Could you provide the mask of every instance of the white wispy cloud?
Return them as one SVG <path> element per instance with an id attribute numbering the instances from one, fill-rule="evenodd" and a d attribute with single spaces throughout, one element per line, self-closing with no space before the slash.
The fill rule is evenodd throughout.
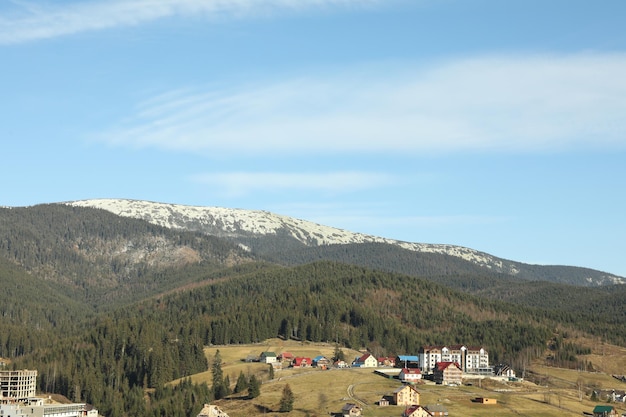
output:
<path id="1" fill-rule="evenodd" d="M 190 180 L 199 183 L 208 185 L 222 193 L 231 197 L 243 195 L 253 192 L 260 192 L 311 191 L 334 193 L 349 191 L 359 191 L 389 185 L 399 180 L 395 176 L 385 173 L 381 173 L 357 171 L 341 171 L 337 172 L 315 173 L 291 172 L 233 172 L 205 173 L 192 176 Z"/>
<path id="2" fill-rule="evenodd" d="M 184 17 L 225 18 L 238 18 L 314 8 L 324 8 L 341 6 L 370 5 L 378 2 L 378 0 L 109 0 L 91 0 L 57 4 L 26 1 L 12 2 L 13 8 L 5 7 L 4 16 L 0 16 L 0 44 L 10 44 L 69 35 L 87 31 L 93 31 L 119 27 L 140 25 L 164 18 L 180 16 Z"/>
<path id="3" fill-rule="evenodd" d="M 481 151 L 538 151 L 577 148 L 624 148 L 626 141 L 626 55 L 622 54 L 578 54 L 574 55 L 487 56 L 444 62 L 426 68 L 407 65 L 378 71 L 372 70 L 346 71 L 330 76 L 302 77 L 284 81 L 217 89 L 171 91 L 140 104 L 129 119 L 97 138 L 116 145 L 160 148 L 168 150 L 266 154 L 309 152 L 442 152 L 476 150 Z"/>

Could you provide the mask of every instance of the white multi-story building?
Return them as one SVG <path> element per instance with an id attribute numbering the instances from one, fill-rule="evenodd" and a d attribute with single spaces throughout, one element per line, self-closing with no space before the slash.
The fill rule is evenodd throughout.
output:
<path id="1" fill-rule="evenodd" d="M 27 370 L 18 370 L 14 371 L 0 371 L 0 417 L 98 417 L 98 411 L 92 407 L 84 403 L 62 404 L 53 403 L 48 400 L 36 397 L 36 385 L 37 371 Z"/>
<path id="2" fill-rule="evenodd" d="M 456 362 L 464 372 L 486 372 L 489 368 L 489 356 L 487 350 L 482 347 L 469 347 L 462 345 L 452 345 L 448 346 L 442 345 L 426 346 L 421 348 L 419 354 L 419 363 L 423 372 L 432 372 L 438 362 Z"/>
<path id="3" fill-rule="evenodd" d="M 0 401 L 8 400 L 21 401 L 35 396 L 37 372 L 36 370 L 2 370 L 0 373 Z"/>
<path id="4" fill-rule="evenodd" d="M 482 347 L 467 347 L 465 351 L 465 364 L 463 368 L 465 372 L 491 372 L 492 370 L 489 365 L 489 356 L 487 351 Z"/>

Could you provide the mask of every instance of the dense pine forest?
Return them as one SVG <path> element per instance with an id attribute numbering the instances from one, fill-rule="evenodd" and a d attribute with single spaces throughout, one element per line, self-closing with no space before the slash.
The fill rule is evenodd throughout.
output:
<path id="1" fill-rule="evenodd" d="M 168 288 L 174 288 L 192 277 L 198 266 L 204 273 L 210 269 L 216 269 L 245 260 L 250 256 L 233 244 L 218 238 L 182 231 L 175 231 L 153 225 L 147 222 L 128 219 L 100 210 L 71 207 L 63 205 L 41 205 L 25 208 L 0 209 L 0 256 L 14 262 L 28 272 L 44 279 L 55 286 L 56 290 L 76 300 L 101 308 L 123 305 Z"/>
<path id="2" fill-rule="evenodd" d="M 371 257 L 372 265 L 352 264 L 349 252 L 340 259 L 325 260 L 320 251 L 310 260 L 311 250 L 292 262 L 243 251 L 228 241 L 189 232 L 167 230 L 139 220 L 123 219 L 98 210 L 48 206 L 23 209 L 0 209 L 0 282 L 4 296 L 0 311 L 0 357 L 7 359 L 10 367 L 37 369 L 40 392 L 63 394 L 73 401 L 92 403 L 105 416 L 186 416 L 198 411 L 202 404 L 220 395 L 211 387 L 195 385 L 186 380 L 175 388 L 166 383 L 211 368 L 203 350 L 204 346 L 249 343 L 277 337 L 316 342 L 325 341 L 355 349 L 365 348 L 377 355 L 416 354 L 421 345 L 462 343 L 487 346 L 492 363 L 507 362 L 520 367 L 547 348 L 554 350 L 553 359 L 576 366 L 576 355 L 585 351 L 567 341 L 564 335 L 581 334 L 626 346 L 624 287 L 584 288 L 568 285 L 510 279 L 446 261 L 440 257 L 424 257 L 419 275 L 384 267 L 385 250 Z M 392 251 L 398 269 L 406 263 Z M 361 250 L 377 251 L 375 245 Z"/>

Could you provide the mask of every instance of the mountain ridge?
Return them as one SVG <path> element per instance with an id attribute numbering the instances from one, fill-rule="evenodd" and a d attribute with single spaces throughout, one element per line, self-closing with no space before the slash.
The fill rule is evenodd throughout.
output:
<path id="1" fill-rule="evenodd" d="M 419 243 L 408 242 L 349 231 L 262 210 L 237 209 L 209 206 L 193 206 L 137 200 L 104 198 L 63 202 L 59 204 L 81 207 L 99 208 L 120 216 L 141 219 L 153 224 L 172 229 L 182 229 L 230 239 L 246 249 L 252 251 L 251 244 L 256 239 L 267 237 L 289 239 L 305 248 L 326 246 L 371 243 L 384 243 L 413 252 L 440 254 L 459 258 L 479 266 L 488 271 L 517 277 L 523 269 L 527 271 L 538 268 L 554 268 L 554 265 L 533 265 L 504 259 L 476 250 L 456 245 Z M 597 271 L 586 268 L 564 266 L 563 268 L 576 269 L 579 276 L 582 271 L 582 276 L 576 278 L 579 285 L 599 285 L 626 284 L 626 278 L 601 271 Z"/>

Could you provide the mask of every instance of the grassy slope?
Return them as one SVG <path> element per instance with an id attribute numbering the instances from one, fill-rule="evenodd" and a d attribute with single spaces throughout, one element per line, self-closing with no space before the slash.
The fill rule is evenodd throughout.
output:
<path id="1" fill-rule="evenodd" d="M 275 379 L 268 382 L 268 365 L 257 363 L 246 363 L 241 360 L 249 355 L 258 355 L 263 351 L 290 352 L 297 356 L 314 357 L 318 355 L 333 356 L 334 345 L 295 342 L 274 339 L 262 344 L 211 347 L 205 350 L 210 362 L 219 348 L 223 363 L 223 370 L 234 386 L 240 371 L 247 375 L 254 373 L 263 381 L 260 397 L 250 400 L 239 398 L 237 394 L 215 403 L 232 417 L 279 415 L 277 411 L 283 387 L 288 383 L 297 398 L 294 410 L 287 415 L 298 417 L 327 415 L 340 412 L 343 405 L 349 401 L 363 404 L 365 417 L 400 416 L 404 408 L 398 406 L 380 407 L 375 403 L 385 395 L 390 395 L 400 384 L 397 380 L 379 376 L 370 369 L 351 369 L 322 371 L 317 369 L 297 370 L 288 368 L 275 372 Z M 604 373 L 589 373 L 546 367 L 536 363 L 531 369 L 534 373 L 546 376 L 541 386 L 526 381 L 521 383 L 486 381 L 472 381 L 472 386 L 448 387 L 426 384 L 418 386 L 422 404 L 444 404 L 451 416 L 482 417 L 486 415 L 548 417 L 580 416 L 584 412 L 591 412 L 597 403 L 591 402 L 588 395 L 583 395 L 581 400 L 577 383 L 582 380 L 584 388 L 588 393 L 590 388 L 626 390 L 626 384 L 619 381 Z M 617 360 L 616 369 L 626 360 L 624 349 L 605 345 L 603 358 L 608 362 Z M 212 373 L 209 371 L 192 376 L 192 381 L 210 383 Z M 497 398 L 497 405 L 484 405 L 471 401 L 476 397 Z M 359 352 L 343 349 L 347 359 L 357 356 Z M 620 413 L 626 412 L 625 404 L 614 404 Z M 601 358 L 596 352 L 589 356 L 592 361 Z"/>

